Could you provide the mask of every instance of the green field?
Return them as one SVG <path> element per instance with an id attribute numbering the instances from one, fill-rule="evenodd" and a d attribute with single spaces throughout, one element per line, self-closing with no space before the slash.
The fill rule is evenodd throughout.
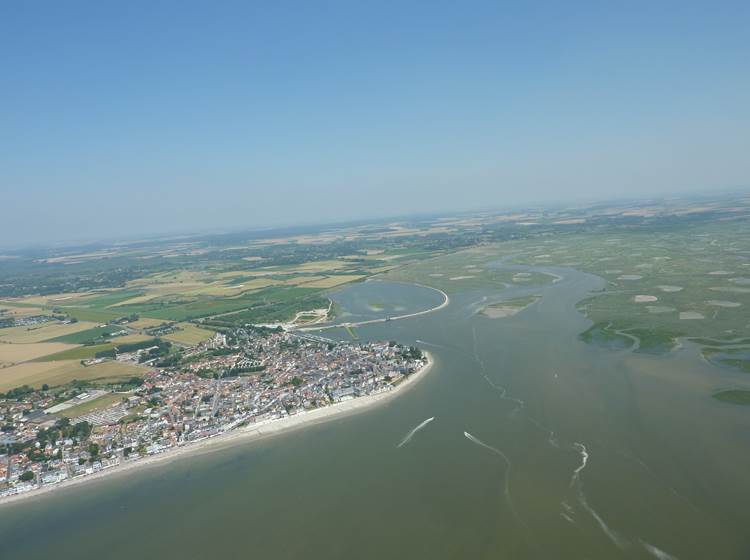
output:
<path id="1" fill-rule="evenodd" d="M 62 342 L 72 344 L 89 344 L 102 338 L 106 335 L 123 330 L 121 326 L 108 325 L 103 327 L 96 327 L 68 335 L 58 337 L 50 340 L 52 342 Z"/>
<path id="2" fill-rule="evenodd" d="M 171 342 L 187 346 L 193 346 L 211 338 L 215 334 L 214 331 L 200 328 L 192 324 L 186 323 L 181 323 L 176 326 L 180 329 L 175 332 L 163 336 L 164 339 Z"/>
<path id="3" fill-rule="evenodd" d="M 54 308 L 65 314 L 80 321 L 89 321 L 93 322 L 104 323 L 123 317 L 125 313 L 110 310 L 84 307 L 63 307 L 57 306 Z"/>
<path id="4" fill-rule="evenodd" d="M 94 358 L 97 353 L 113 349 L 115 345 L 110 343 L 95 345 L 74 348 L 39 358 L 34 361 L 45 362 L 71 360 L 81 360 Z"/>

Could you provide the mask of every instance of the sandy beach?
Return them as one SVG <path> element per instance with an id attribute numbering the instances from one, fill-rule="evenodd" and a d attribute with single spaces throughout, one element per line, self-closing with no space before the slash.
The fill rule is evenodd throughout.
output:
<path id="1" fill-rule="evenodd" d="M 234 445 L 265 438 L 281 433 L 327 422 L 347 415 L 365 411 L 373 407 L 387 402 L 412 387 L 429 372 L 434 364 L 433 356 L 428 351 L 422 351 L 427 359 L 427 364 L 390 390 L 377 394 L 357 398 L 291 416 L 238 428 L 213 437 L 189 443 L 166 450 L 158 454 L 131 461 L 126 461 L 117 466 L 89 475 L 81 476 L 54 484 L 50 484 L 24 493 L 0 498 L 0 507 L 23 500 L 38 498 L 56 490 L 70 488 L 78 484 L 90 482 L 117 475 L 123 475 L 133 470 L 177 460 L 187 460 L 202 453 L 208 453 Z"/>

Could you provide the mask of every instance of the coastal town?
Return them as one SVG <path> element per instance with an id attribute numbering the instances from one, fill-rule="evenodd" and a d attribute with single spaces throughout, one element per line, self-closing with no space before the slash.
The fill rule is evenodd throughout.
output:
<path id="1" fill-rule="evenodd" d="M 251 429 L 285 418 L 302 417 L 312 411 L 354 399 L 372 397 L 391 391 L 427 364 L 427 358 L 419 349 L 391 342 L 343 343 L 301 333 L 250 326 L 217 333 L 209 340 L 195 346 L 168 353 L 154 351 L 161 347 L 144 347 L 106 359 L 139 363 L 146 369 L 143 376 L 124 380 L 117 386 L 102 387 L 73 384 L 69 390 L 54 392 L 47 387 L 12 391 L 0 396 L 0 499 L 20 495 L 95 474 L 244 429 Z"/>

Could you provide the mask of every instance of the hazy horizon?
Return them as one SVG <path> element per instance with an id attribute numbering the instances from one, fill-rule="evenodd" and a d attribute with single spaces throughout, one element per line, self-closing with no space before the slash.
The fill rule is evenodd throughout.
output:
<path id="1" fill-rule="evenodd" d="M 665 193 L 660 196 L 586 198 L 520 202 L 515 204 L 458 208 L 397 214 L 382 214 L 358 216 L 350 216 L 340 219 L 302 221 L 283 218 L 270 224 L 226 224 L 207 226 L 198 220 L 185 225 L 177 225 L 170 229 L 133 231 L 117 234 L 64 237 L 52 240 L 46 239 L 11 244 L 8 239 L 0 240 L 0 251 L 14 252 L 27 250 L 65 248 L 75 249 L 89 245 L 127 244 L 153 241 L 201 238 L 215 235 L 268 232 L 270 238 L 287 235 L 286 231 L 301 229 L 320 231 L 330 228 L 336 229 L 350 225 L 374 225 L 388 223 L 404 223 L 416 220 L 430 220 L 443 217 L 488 214 L 502 215 L 517 212 L 536 212 L 585 209 L 601 206 L 624 207 L 630 205 L 647 205 L 668 202 L 683 202 L 709 200 L 713 202 L 734 198 L 750 196 L 750 189 L 731 189 L 719 192 L 704 191 L 682 192 L 671 194 Z"/>
<path id="2" fill-rule="evenodd" d="M 39 4 L 6 6 L 0 26 L 0 43 L 6 56 L 1 83 L 0 187 L 3 201 L 0 247 L 224 229 L 250 229 L 564 202 L 665 196 L 749 188 L 750 176 L 747 160 L 750 76 L 746 73 L 750 44 L 746 29 L 750 9 L 746 3 L 645 3 L 603 7 L 596 4 L 511 6 L 483 3 L 460 7 L 446 3 L 396 5 L 335 3 L 213 6 L 192 2 L 119 6 Z"/>

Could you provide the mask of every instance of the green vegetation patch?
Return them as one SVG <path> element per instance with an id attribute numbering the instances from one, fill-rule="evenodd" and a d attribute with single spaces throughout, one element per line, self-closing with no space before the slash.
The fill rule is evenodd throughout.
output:
<path id="1" fill-rule="evenodd" d="M 192 319 L 218 315 L 285 302 L 321 291 L 315 289 L 280 286 L 274 286 L 242 294 L 236 297 L 220 298 L 199 298 L 188 300 L 183 298 L 176 301 L 161 301 L 132 306 L 123 306 L 119 308 L 126 312 L 135 312 L 145 317 L 175 321 L 186 321 Z"/>
<path id="2" fill-rule="evenodd" d="M 718 392 L 713 395 L 713 398 L 723 402 L 742 405 L 750 405 L 750 391 L 744 390 L 727 390 Z"/>
<path id="3" fill-rule="evenodd" d="M 106 323 L 122 317 L 127 314 L 121 311 L 116 311 L 83 307 L 56 307 L 55 310 L 64 313 L 70 317 L 80 321 L 88 321 L 93 322 Z"/>
<path id="4" fill-rule="evenodd" d="M 123 331 L 121 326 L 108 325 L 103 327 L 96 327 L 86 330 L 50 339 L 49 342 L 59 342 L 73 344 L 79 344 L 90 345 L 100 341 L 113 333 Z"/>
<path id="5" fill-rule="evenodd" d="M 745 372 L 750 372 L 750 347 L 729 348 L 725 347 L 703 347 L 702 354 L 707 360 L 715 365 L 722 365 L 735 368 Z"/>
<path id="6" fill-rule="evenodd" d="M 661 354 L 669 352 L 674 348 L 676 339 L 682 335 L 677 332 L 673 332 L 656 328 L 633 328 L 621 331 L 637 337 L 639 341 L 637 352 L 655 354 Z"/>
<path id="7" fill-rule="evenodd" d="M 220 316 L 207 320 L 203 324 L 211 326 L 224 327 L 240 326 L 247 324 L 285 322 L 292 320 L 298 312 L 307 311 L 314 309 L 327 308 L 331 302 L 326 297 L 318 296 L 319 290 L 314 290 L 298 288 L 287 289 L 283 292 L 284 296 L 298 296 L 280 301 L 259 301 L 250 308 L 238 312 Z"/>
<path id="8" fill-rule="evenodd" d="M 601 322 L 593 325 L 585 331 L 579 334 L 579 339 L 589 344 L 615 350 L 621 350 L 629 348 L 633 346 L 633 340 L 625 335 L 612 331 L 612 324 L 607 322 Z"/>
<path id="9" fill-rule="evenodd" d="M 39 358 L 35 360 L 39 362 L 44 361 L 81 360 L 95 358 L 98 353 L 109 351 L 114 349 L 115 345 L 111 343 L 104 344 L 85 346 L 74 348 Z"/>
<path id="10" fill-rule="evenodd" d="M 732 339 L 727 339 L 697 338 L 693 338 L 689 341 L 701 345 L 709 346 L 742 345 L 750 345 L 750 338 Z"/>
<path id="11" fill-rule="evenodd" d="M 77 302 L 90 308 L 105 308 L 138 296 L 144 295 L 145 292 L 140 290 L 136 291 L 130 290 L 118 290 L 116 291 L 106 292 L 95 294 L 89 297 L 82 298 Z"/>

